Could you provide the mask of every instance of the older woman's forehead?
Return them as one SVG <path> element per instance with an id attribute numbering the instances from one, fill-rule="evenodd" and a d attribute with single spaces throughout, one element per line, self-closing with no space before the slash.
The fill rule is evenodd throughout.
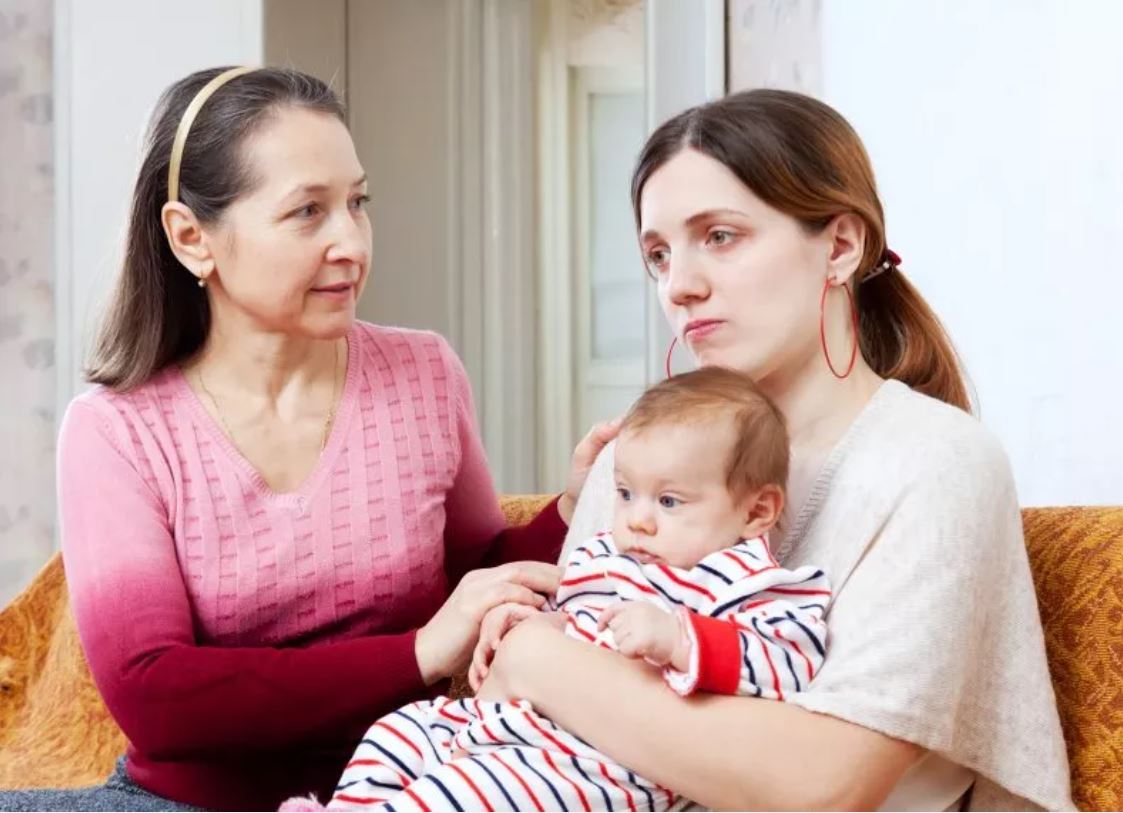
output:
<path id="1" fill-rule="evenodd" d="M 357 157 L 352 139 L 345 125 L 334 116 L 314 111 L 287 109 L 280 112 L 250 138 L 246 145 L 247 156 L 259 181 L 259 190 L 275 195 L 285 195 L 311 187 L 350 187 L 365 180 L 365 173 Z"/>

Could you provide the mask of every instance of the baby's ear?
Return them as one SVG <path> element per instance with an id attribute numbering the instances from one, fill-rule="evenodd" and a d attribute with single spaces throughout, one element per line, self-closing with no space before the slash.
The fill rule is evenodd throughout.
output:
<path id="1" fill-rule="evenodd" d="M 783 489 L 777 485 L 768 484 L 748 494 L 745 500 L 745 522 L 741 537 L 745 539 L 753 539 L 766 533 L 776 525 L 783 511 L 785 500 Z"/>

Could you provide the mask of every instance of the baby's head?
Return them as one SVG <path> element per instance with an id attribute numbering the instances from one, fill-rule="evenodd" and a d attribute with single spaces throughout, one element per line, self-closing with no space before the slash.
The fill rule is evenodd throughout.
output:
<path id="1" fill-rule="evenodd" d="M 613 531 L 617 548 L 645 562 L 658 562 L 685 569 L 693 568 L 705 557 L 740 541 L 762 535 L 775 525 L 782 511 L 789 464 L 789 440 L 782 415 L 745 374 L 717 367 L 708 367 L 668 379 L 647 390 L 624 418 L 615 448 L 615 479 L 617 490 Z"/>

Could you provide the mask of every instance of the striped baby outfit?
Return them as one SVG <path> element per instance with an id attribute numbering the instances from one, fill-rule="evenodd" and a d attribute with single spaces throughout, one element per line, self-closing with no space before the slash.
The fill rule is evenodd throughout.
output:
<path id="1" fill-rule="evenodd" d="M 597 631 L 599 612 L 620 601 L 647 601 L 678 615 L 692 643 L 689 670 L 663 669 L 664 680 L 680 695 L 706 691 L 782 700 L 808 686 L 825 656 L 826 629 L 823 617 L 831 592 L 823 571 L 807 565 L 792 571 L 778 566 L 764 537 L 743 541 L 710 555 L 689 570 L 642 562 L 618 551 L 607 531 L 574 549 L 568 557 L 559 590 L 550 606 L 567 615 L 567 635 L 615 650 L 611 630 Z M 328 809 L 439 810 L 667 810 L 679 801 L 672 792 L 634 774 L 533 710 L 525 701 L 498 703 L 440 698 L 411 704 L 376 722 L 367 732 L 343 775 Z"/>

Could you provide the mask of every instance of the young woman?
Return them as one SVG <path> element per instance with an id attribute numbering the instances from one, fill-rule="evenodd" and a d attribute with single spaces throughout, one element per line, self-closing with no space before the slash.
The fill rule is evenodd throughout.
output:
<path id="1" fill-rule="evenodd" d="M 970 416 L 968 396 L 955 354 L 939 323 L 887 248 L 884 218 L 868 157 L 856 133 L 836 111 L 813 99 L 787 92 L 758 90 L 725 98 L 674 117 L 650 136 L 633 178 L 633 200 L 643 253 L 671 327 L 701 365 L 723 365 L 747 372 L 782 409 L 793 441 L 789 506 L 774 553 L 785 568 L 818 562 L 836 590 L 827 614 L 830 641 L 822 670 L 808 689 L 781 702 L 715 696 L 685 701 L 667 691 L 655 669 L 570 639 L 532 616 L 504 638 L 480 695 L 486 699 L 517 697 L 634 771 L 710 807 L 722 809 L 956 809 L 965 804 L 1071 808 L 1068 771 L 1009 464 L 998 443 Z M 570 533 L 575 540 L 609 526 L 615 489 L 611 445 L 600 456 L 583 491 Z M 969 296 L 970 275 L 950 262 L 946 273 L 960 273 Z"/>

